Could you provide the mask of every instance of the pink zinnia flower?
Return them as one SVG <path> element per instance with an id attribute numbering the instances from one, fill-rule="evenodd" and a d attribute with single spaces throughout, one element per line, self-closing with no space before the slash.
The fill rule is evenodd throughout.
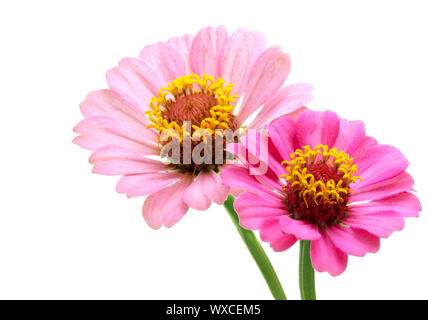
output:
<path id="1" fill-rule="evenodd" d="M 365 127 L 362 121 L 349 121 L 339 118 L 333 111 L 322 112 L 306 111 L 299 114 L 297 120 L 283 117 L 276 120 L 266 127 L 268 136 L 267 140 L 241 137 L 243 150 L 235 149 L 235 154 L 245 164 L 241 166 L 227 166 L 221 173 L 225 184 L 246 190 L 238 196 L 234 204 L 242 227 L 260 231 L 261 240 L 268 242 L 275 251 L 284 251 L 290 247 L 298 240 L 312 240 L 310 253 L 313 266 L 317 271 L 327 271 L 332 275 L 340 275 L 347 267 L 348 255 L 361 256 L 379 251 L 380 238 L 386 238 L 394 231 L 402 230 L 404 223 L 404 217 L 417 217 L 421 207 L 417 198 L 412 192 L 414 183 L 412 177 L 405 171 L 409 163 L 399 150 L 394 147 L 380 144 L 373 138 L 365 134 Z M 251 159 L 256 157 L 268 164 L 268 171 L 262 175 L 250 175 L 249 170 L 255 167 Z M 263 150 L 263 143 L 267 144 L 268 154 L 255 154 L 255 150 Z"/>
<path id="2" fill-rule="evenodd" d="M 265 48 L 265 41 L 262 34 L 241 29 L 228 36 L 224 27 L 208 27 L 200 31 L 195 37 L 188 35 L 144 47 L 139 58 L 125 58 L 119 62 L 119 66 L 107 72 L 107 81 L 110 89 L 91 92 L 80 106 L 85 118 L 73 130 L 80 135 L 74 139 L 74 143 L 94 152 L 90 158 L 94 173 L 106 175 L 122 175 L 117 185 L 117 191 L 131 197 L 148 195 L 143 206 L 143 215 L 150 227 L 157 229 L 163 225 L 170 227 L 180 220 L 190 207 L 199 210 L 206 210 L 212 202 L 224 203 L 230 188 L 223 185 L 216 165 L 190 163 L 179 165 L 168 165 L 160 161 L 161 133 L 168 129 L 176 129 L 182 140 L 185 135 L 185 121 L 191 121 L 190 134 L 200 129 L 212 130 L 229 128 L 234 130 L 241 127 L 249 116 L 259 111 L 251 123 L 245 124 L 247 128 L 257 128 L 282 114 L 290 114 L 304 106 L 312 98 L 309 94 L 311 87 L 305 84 L 296 84 L 282 87 L 290 71 L 290 58 L 277 47 Z"/>

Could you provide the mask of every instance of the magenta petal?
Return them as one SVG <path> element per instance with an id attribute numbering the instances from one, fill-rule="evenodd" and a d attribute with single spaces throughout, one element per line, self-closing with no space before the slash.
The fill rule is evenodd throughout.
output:
<path id="1" fill-rule="evenodd" d="M 242 189 L 246 191 L 253 192 L 261 195 L 274 201 L 278 199 L 281 200 L 284 198 L 279 194 L 274 191 L 275 190 L 270 189 L 262 184 L 257 180 L 257 176 L 250 175 L 248 169 L 244 167 L 237 165 L 228 165 L 221 168 L 221 176 L 224 184 L 233 187 Z"/>
<path id="2" fill-rule="evenodd" d="M 166 171 L 170 169 L 170 168 L 161 162 L 144 157 L 139 154 L 127 149 L 116 146 L 106 146 L 95 151 L 91 156 L 89 160 L 90 163 L 94 164 L 93 173 L 108 175 L 122 175 Z"/>
<path id="3" fill-rule="evenodd" d="M 394 177 L 403 172 L 407 168 L 409 163 L 407 160 L 397 148 L 386 145 L 376 145 L 365 154 L 358 163 L 358 176 L 361 176 L 363 180 L 354 185 L 354 189 L 358 190 L 363 187 Z"/>
<path id="4" fill-rule="evenodd" d="M 392 232 L 402 230 L 404 226 L 404 218 L 397 213 L 393 211 L 382 211 L 370 214 L 361 214 L 361 215 L 354 211 L 353 213 L 349 214 L 343 222 L 345 224 L 351 227 L 365 230 L 376 236 L 380 237 L 385 238 L 389 237 Z"/>
<path id="5" fill-rule="evenodd" d="M 184 174 L 177 172 L 153 172 L 151 173 L 146 173 L 134 175 L 126 175 L 121 178 L 118 182 L 116 186 L 116 191 L 119 193 L 126 193 L 128 197 L 136 197 L 154 193 L 165 188 L 182 177 Z"/>
<path id="6" fill-rule="evenodd" d="M 234 207 L 239 217 L 240 225 L 247 229 L 255 230 L 260 229 L 261 225 L 266 218 L 269 218 L 283 215 L 288 213 L 286 210 L 284 202 L 278 199 L 279 200 L 274 201 L 260 195 L 251 193 L 243 193 L 236 199 L 234 203 Z"/>
<path id="7" fill-rule="evenodd" d="M 145 201 L 143 207 L 143 216 L 149 226 L 154 229 L 158 229 L 163 225 L 167 227 L 171 227 L 175 224 L 184 216 L 188 209 L 188 207 L 181 198 L 183 194 L 192 181 L 192 177 L 188 176 L 184 176 L 181 180 L 170 186 L 148 196 Z"/>
<path id="8" fill-rule="evenodd" d="M 296 137 L 298 145 L 302 147 L 307 145 L 314 149 L 318 144 L 323 144 L 332 147 L 334 144 L 338 136 L 340 128 L 340 119 L 335 112 L 328 111 L 322 112 L 306 111 L 301 113 L 296 121 Z"/>
<path id="9" fill-rule="evenodd" d="M 276 149 L 282 158 L 283 161 L 290 160 L 290 154 L 294 153 L 297 148 L 295 137 L 295 121 L 289 118 L 285 117 L 281 117 L 266 127 L 268 131 L 269 138 L 272 142 L 273 147 Z"/>
<path id="10" fill-rule="evenodd" d="M 333 245 L 333 244 L 326 232 L 322 232 L 322 237 L 318 240 L 311 242 L 311 249 L 310 251 L 312 264 L 315 270 L 322 272 L 326 271 L 333 276 L 337 276 L 344 272 L 347 266 L 348 260 L 348 255 L 344 253 Z"/>
<path id="11" fill-rule="evenodd" d="M 366 153 L 369 150 L 373 147 L 377 145 L 378 143 L 375 139 L 369 136 L 365 136 L 361 141 L 357 148 L 350 154 L 354 159 L 354 163 L 358 163 L 361 159 Z"/>
<path id="12" fill-rule="evenodd" d="M 353 205 L 349 206 L 349 211 L 358 214 L 368 214 L 375 213 L 381 211 L 387 211 L 391 210 L 394 211 L 403 217 L 417 217 L 419 216 L 418 212 L 420 212 L 422 208 L 419 200 L 414 194 L 407 192 L 402 192 L 397 194 L 377 200 L 366 203 Z"/>
<path id="13" fill-rule="evenodd" d="M 412 177 L 407 172 L 403 172 L 393 178 L 389 179 L 373 184 L 359 188 L 353 193 L 351 195 L 350 203 L 354 202 L 370 200 L 374 200 L 387 197 L 399 193 L 406 191 L 409 191 L 413 189 L 414 181 Z M 355 184 L 358 185 L 358 183 Z"/>
<path id="14" fill-rule="evenodd" d="M 263 52 L 256 61 L 249 75 L 243 102 L 239 109 L 237 118 L 238 124 L 241 124 L 259 107 L 269 100 L 278 89 L 282 86 L 286 79 L 290 70 L 290 60 L 287 54 L 282 53 L 280 47 L 271 47 Z"/>
<path id="15" fill-rule="evenodd" d="M 220 71 L 220 65 L 223 58 L 224 47 L 228 37 L 225 27 L 221 26 L 217 28 L 208 27 L 201 30 L 195 37 L 192 43 L 190 51 L 190 60 L 192 71 L 200 76 L 206 73 L 211 76 L 218 78 Z"/>
<path id="16" fill-rule="evenodd" d="M 301 220 L 292 219 L 287 216 L 282 216 L 280 219 L 280 224 L 282 232 L 288 233 L 294 235 L 297 239 L 302 240 L 317 240 L 322 236 L 318 230 L 318 226 L 313 224 L 309 224 L 307 221 Z"/>
<path id="17" fill-rule="evenodd" d="M 343 151 L 349 154 L 351 154 L 360 146 L 362 142 L 365 137 L 365 124 L 361 121 L 349 121 L 341 118 L 340 123 L 340 129 L 335 143 L 335 147 L 340 151 Z"/>
<path id="18" fill-rule="evenodd" d="M 270 218 L 264 220 L 260 227 L 260 238 L 265 242 L 269 242 L 272 249 L 277 252 L 284 251 L 291 247 L 297 240 L 293 235 L 282 232 L 280 227 L 280 223 L 278 218 Z"/>
<path id="19" fill-rule="evenodd" d="M 356 228 L 346 227 L 339 225 L 328 227 L 328 233 L 330 238 L 335 246 L 345 253 L 356 256 L 363 256 L 367 253 L 374 253 L 379 250 L 380 242 L 380 238 L 364 230 Z"/>
<path id="20" fill-rule="evenodd" d="M 236 157 L 250 169 L 250 174 L 254 175 L 257 180 L 271 188 L 277 190 L 282 190 L 283 184 L 279 179 L 279 176 L 285 172 L 284 167 L 280 164 L 282 162 L 274 152 L 275 150 L 270 146 L 268 137 L 262 133 L 252 131 L 240 139 L 241 144 L 235 144 L 234 153 Z M 238 152 L 235 151 L 237 146 Z"/>

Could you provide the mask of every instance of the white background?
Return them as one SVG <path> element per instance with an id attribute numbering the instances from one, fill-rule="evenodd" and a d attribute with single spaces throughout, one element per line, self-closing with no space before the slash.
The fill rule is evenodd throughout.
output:
<path id="1" fill-rule="evenodd" d="M 270 294 L 260 274 L 222 207 L 213 205 L 207 212 L 191 211 L 173 228 L 154 231 L 147 227 L 141 215 L 143 198 L 129 200 L 114 191 L 117 178 L 93 175 L 87 160 L 91 153 L 72 144 L 74 125 L 82 118 L 78 106 L 89 91 L 106 87 L 105 72 L 125 56 L 137 56 L 143 46 L 187 33 L 195 33 L 204 26 L 224 24 L 230 33 L 242 26 L 263 32 L 269 45 L 280 45 L 292 57 L 292 70 L 288 82 L 307 82 L 315 86 L 315 100 L 309 104 L 310 109 L 335 109 L 343 118 L 364 120 L 370 134 L 381 142 L 398 146 L 410 161 L 409 172 L 414 176 L 417 190 L 423 206 L 427 204 L 428 174 L 427 130 L 428 48 L 428 5 L 426 1 L 220 1 L 87 1 L 2 1 L 0 5 L 0 135 L 1 139 L 0 212 L 0 298 L 54 298 L 207 299 L 271 299 Z M 361 258 L 351 257 L 345 274 L 334 278 L 326 274 L 317 274 L 317 290 L 319 299 L 428 298 L 427 220 L 423 211 L 419 219 L 407 219 L 405 229 L 382 241 L 380 252 Z M 298 245 L 283 253 L 275 253 L 265 245 L 289 298 L 299 299 L 297 276 Z"/>

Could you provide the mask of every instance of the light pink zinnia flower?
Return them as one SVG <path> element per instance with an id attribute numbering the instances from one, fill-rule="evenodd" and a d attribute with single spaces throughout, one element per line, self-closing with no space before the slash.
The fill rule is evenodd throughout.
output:
<path id="1" fill-rule="evenodd" d="M 230 188 L 223 185 L 218 170 L 218 166 L 191 163 L 186 165 L 167 165 L 153 158 L 159 155 L 159 136 L 166 129 L 172 128 L 183 134 L 185 121 L 191 121 L 193 131 L 199 128 L 212 130 L 229 128 L 234 129 L 241 127 L 246 119 L 256 111 L 260 111 L 247 128 L 257 128 L 283 114 L 288 114 L 298 110 L 310 100 L 310 86 L 306 84 L 296 84 L 282 87 L 290 71 L 290 58 L 277 47 L 265 48 L 265 41 L 262 34 L 241 29 L 228 36 L 224 27 L 208 27 L 200 31 L 195 37 L 188 35 L 144 47 L 139 58 L 125 58 L 119 62 L 119 66 L 107 72 L 107 81 L 110 89 L 91 92 L 80 106 L 85 118 L 73 130 L 80 135 L 73 142 L 84 148 L 95 151 L 90 158 L 94 173 L 106 175 L 123 175 L 117 185 L 117 191 L 131 197 L 148 195 L 143 206 L 143 215 L 150 227 L 157 229 L 163 225 L 170 227 L 180 220 L 190 207 L 199 210 L 206 210 L 212 202 L 224 203 Z"/>
<path id="2" fill-rule="evenodd" d="M 402 230 L 404 223 L 404 217 L 417 217 L 421 207 L 417 197 L 409 191 L 413 191 L 413 178 L 405 171 L 409 163 L 399 150 L 394 147 L 380 144 L 373 138 L 366 135 L 363 122 L 342 119 L 332 112 L 305 111 L 299 114 L 296 120 L 284 117 L 279 118 L 266 127 L 269 138 L 264 142 L 261 138 L 258 144 L 267 143 L 268 155 L 255 155 L 253 151 L 257 139 L 241 138 L 245 150 L 235 151 L 236 155 L 245 164 L 241 166 L 227 166 L 221 173 L 225 184 L 246 190 L 235 201 L 234 205 L 243 227 L 248 229 L 259 230 L 261 239 L 269 243 L 275 251 L 284 251 L 290 247 L 298 240 L 311 240 L 311 249 L 310 253 L 313 266 L 317 271 L 327 271 L 332 275 L 340 275 L 347 267 L 348 255 L 361 256 L 379 251 L 380 238 L 386 238 L 394 231 Z M 256 157 L 268 163 L 269 170 L 263 175 L 250 175 L 251 158 Z"/>

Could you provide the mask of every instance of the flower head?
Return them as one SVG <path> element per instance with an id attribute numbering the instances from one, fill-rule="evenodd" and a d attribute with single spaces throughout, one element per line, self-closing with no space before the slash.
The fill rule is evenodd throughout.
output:
<path id="1" fill-rule="evenodd" d="M 243 29 L 238 30 L 229 36 L 224 27 L 202 29 L 195 37 L 188 35 L 144 47 L 139 58 L 126 58 L 120 61 L 118 66 L 107 72 L 107 81 L 110 89 L 91 92 L 80 106 L 85 118 L 73 129 L 80 135 L 74 139 L 74 143 L 93 151 L 90 161 L 94 166 L 93 173 L 122 176 L 117 185 L 117 191 L 132 197 L 148 195 L 143 206 L 143 215 L 150 227 L 172 226 L 181 219 L 189 207 L 200 210 L 206 210 L 212 202 L 223 203 L 229 191 L 229 187 L 223 184 L 218 171 L 224 166 L 226 138 L 220 130 L 256 129 L 281 115 L 290 114 L 299 110 L 311 99 L 309 84 L 296 84 L 283 87 L 290 69 L 290 58 L 277 47 L 266 48 L 263 35 Z M 208 145 L 211 140 L 220 141 L 220 155 L 216 154 L 214 144 Z M 245 123 L 246 118 L 259 111 L 251 123 Z"/>
<path id="2" fill-rule="evenodd" d="M 249 171 L 254 165 L 247 159 L 254 155 L 254 146 L 250 146 L 250 139 L 242 136 L 241 141 L 247 155 L 237 148 L 231 148 L 242 162 L 243 166 L 230 166 L 221 170 L 224 184 L 242 189 L 235 203 L 235 208 L 240 218 L 240 223 L 244 228 L 259 230 L 262 240 L 268 242 L 275 251 L 284 251 L 290 247 L 298 240 L 311 240 L 311 258 L 314 268 L 318 271 L 327 271 L 333 275 L 338 275 L 346 269 L 348 255 L 363 256 L 367 253 L 379 251 L 380 238 L 386 238 L 394 231 L 401 230 L 404 225 L 404 217 L 417 217 L 421 207 L 417 198 L 413 193 L 413 178 L 405 171 L 409 163 L 399 150 L 394 147 L 380 144 L 373 138 L 366 135 L 364 124 L 360 121 L 348 121 L 329 111 L 325 112 L 306 111 L 299 114 L 296 120 L 284 117 L 276 120 L 266 127 L 268 137 L 264 140 L 257 139 L 258 144 L 267 144 L 268 155 L 257 157 L 267 163 L 268 169 L 264 174 L 250 176 Z M 257 146 L 257 150 L 263 150 L 263 146 Z"/>
<path id="3" fill-rule="evenodd" d="M 351 193 L 350 185 L 356 182 L 360 177 L 354 175 L 357 171 L 357 165 L 353 164 L 353 159 L 346 153 L 342 151 L 338 152 L 336 148 L 330 148 L 326 145 L 319 145 L 313 149 L 309 146 L 304 146 L 303 150 L 297 149 L 294 153 L 290 154 L 290 161 L 285 160 L 282 164 L 286 164 L 286 174 L 281 175 L 279 178 L 284 178 L 286 182 L 284 188 L 284 192 L 287 199 L 286 204 L 294 219 L 310 221 L 313 224 L 317 224 L 321 228 L 341 220 L 346 213 L 347 206 Z"/>

